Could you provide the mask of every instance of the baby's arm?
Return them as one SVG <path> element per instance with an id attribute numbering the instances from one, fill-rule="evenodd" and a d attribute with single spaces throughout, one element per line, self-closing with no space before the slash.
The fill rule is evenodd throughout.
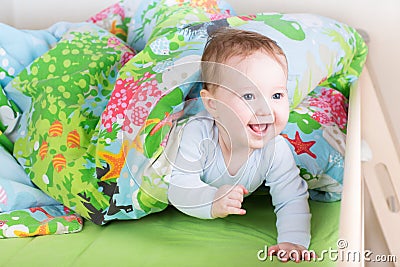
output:
<path id="1" fill-rule="evenodd" d="M 179 141 L 179 146 L 176 158 L 172 164 L 172 171 L 169 183 L 168 192 L 168 196 L 169 202 L 182 212 L 188 215 L 199 218 L 207 219 L 211 219 L 211 209 L 214 198 L 218 188 L 210 185 L 200 179 L 203 174 L 206 167 L 206 163 L 209 152 L 207 149 L 210 140 L 207 135 L 209 131 L 207 124 L 203 120 L 192 119 L 183 128 L 181 132 L 181 138 Z"/>
<path id="2" fill-rule="evenodd" d="M 241 185 L 231 186 L 233 185 L 224 185 L 217 189 L 217 188 L 207 185 L 194 175 L 180 175 L 175 172 L 172 177 L 168 191 L 169 200 L 177 209 L 186 214 L 195 217 L 204 219 L 219 218 L 223 218 L 230 214 L 244 215 L 247 212 L 241 207 L 245 193 L 248 194 L 248 190 Z"/>
<path id="3" fill-rule="evenodd" d="M 266 182 L 266 185 L 270 187 L 270 191 L 275 208 L 275 212 L 277 216 L 278 243 L 278 247 L 282 246 L 286 247 L 290 246 L 299 251 L 302 251 L 308 248 L 311 239 L 310 228 L 311 215 L 309 210 L 307 184 L 299 175 L 299 171 L 296 165 L 291 150 L 282 138 L 277 138 L 276 141 L 275 157 Z"/>
<path id="4" fill-rule="evenodd" d="M 201 181 L 199 176 L 194 174 L 183 175 L 178 172 L 173 172 L 168 189 L 168 198 L 170 203 L 174 206 L 180 211 L 190 216 L 199 218 L 204 219 L 211 219 L 211 209 L 214 198 L 216 193 L 218 189 L 214 187 L 208 185 Z"/>

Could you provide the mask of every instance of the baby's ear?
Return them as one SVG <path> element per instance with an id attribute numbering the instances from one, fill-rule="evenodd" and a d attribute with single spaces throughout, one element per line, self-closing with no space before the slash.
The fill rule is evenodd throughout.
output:
<path id="1" fill-rule="evenodd" d="M 204 89 L 203 88 L 200 92 L 200 95 L 202 99 L 203 104 L 207 110 L 212 116 L 215 114 L 216 108 L 216 101 L 213 95 L 208 90 Z"/>

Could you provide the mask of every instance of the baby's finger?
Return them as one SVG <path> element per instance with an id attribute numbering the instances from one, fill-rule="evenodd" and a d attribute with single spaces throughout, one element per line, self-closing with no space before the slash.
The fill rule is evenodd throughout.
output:
<path id="1" fill-rule="evenodd" d="M 281 249 L 276 253 L 278 260 L 279 260 L 283 262 L 287 262 L 289 259 L 289 253 L 285 250 Z"/>
<path id="2" fill-rule="evenodd" d="M 302 251 L 303 256 L 304 256 L 303 260 L 308 261 L 310 261 L 312 256 L 308 253 L 303 253 Z"/>
<path id="3" fill-rule="evenodd" d="M 228 196 L 228 198 L 232 200 L 237 200 L 241 202 L 239 203 L 242 203 L 244 198 L 243 196 L 244 195 L 236 191 L 232 191 Z"/>
<path id="4" fill-rule="evenodd" d="M 303 259 L 303 260 L 307 261 L 311 261 L 313 259 L 317 259 L 317 256 L 315 252 L 313 251 L 304 250 L 302 251 Z"/>
<path id="5" fill-rule="evenodd" d="M 248 194 L 249 193 L 247 189 L 242 185 L 238 185 L 234 188 L 240 191 L 238 192 L 241 192 L 243 194 Z"/>
<path id="6" fill-rule="evenodd" d="M 232 207 L 228 207 L 228 212 L 229 214 L 244 215 L 246 214 L 246 210 L 239 208 Z"/>
<path id="7" fill-rule="evenodd" d="M 239 208 L 241 208 L 242 204 L 239 200 L 231 199 L 229 200 L 228 200 L 226 204 L 227 204 L 228 207 Z"/>
<path id="8" fill-rule="evenodd" d="M 274 246 L 270 246 L 268 249 L 268 256 L 276 255 L 278 250 L 279 250 L 279 246 L 277 245 L 272 245 Z"/>
<path id="9" fill-rule="evenodd" d="M 299 263 L 301 260 L 302 256 L 301 251 L 297 250 L 292 250 L 289 252 L 289 256 L 290 260 L 295 261 L 297 263 Z"/>

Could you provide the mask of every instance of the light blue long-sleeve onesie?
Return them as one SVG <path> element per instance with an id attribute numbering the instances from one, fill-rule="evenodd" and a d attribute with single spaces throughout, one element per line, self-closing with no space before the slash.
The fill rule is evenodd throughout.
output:
<path id="1" fill-rule="evenodd" d="M 255 150 L 251 153 L 247 161 L 235 175 L 230 175 L 225 164 L 222 152 L 218 142 L 218 129 L 212 117 L 206 112 L 202 112 L 190 119 L 183 129 L 182 136 L 179 146 L 178 153 L 172 171 L 168 193 L 169 201 L 179 210 L 191 216 L 207 219 L 211 217 L 211 207 L 216 191 L 223 185 L 232 185 L 241 184 L 251 193 L 257 189 L 263 182 L 270 188 L 270 192 L 277 217 L 278 243 L 289 242 L 302 245 L 308 249 L 310 241 L 310 223 L 311 215 L 309 211 L 308 200 L 307 184 L 300 176 L 291 151 L 284 139 L 280 136 L 276 137 L 263 148 Z"/>

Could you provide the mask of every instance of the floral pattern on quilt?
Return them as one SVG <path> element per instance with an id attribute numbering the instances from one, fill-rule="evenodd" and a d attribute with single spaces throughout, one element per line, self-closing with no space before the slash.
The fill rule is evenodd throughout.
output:
<path id="1" fill-rule="evenodd" d="M 292 148 L 302 176 L 308 182 L 312 198 L 324 201 L 340 200 L 343 166 L 343 147 L 347 121 L 346 114 L 348 93 L 360 74 L 366 58 L 367 48 L 358 33 L 347 25 L 320 16 L 300 14 L 263 14 L 235 16 L 229 5 L 222 1 L 144 0 L 140 1 L 126 0 L 118 3 L 91 18 L 89 23 L 70 27 L 55 46 L 35 60 L 3 88 L 7 98 L 15 103 L 21 111 L 13 154 L 34 184 L 44 192 L 81 216 L 98 224 L 104 224 L 112 220 L 138 219 L 152 213 L 162 211 L 168 205 L 167 196 L 168 181 L 174 149 L 173 131 L 179 118 L 184 118 L 204 109 L 198 98 L 201 87 L 199 61 L 210 32 L 219 27 L 233 27 L 260 32 L 277 41 L 287 55 L 289 67 L 288 88 L 292 109 L 288 126 L 283 134 Z"/>

